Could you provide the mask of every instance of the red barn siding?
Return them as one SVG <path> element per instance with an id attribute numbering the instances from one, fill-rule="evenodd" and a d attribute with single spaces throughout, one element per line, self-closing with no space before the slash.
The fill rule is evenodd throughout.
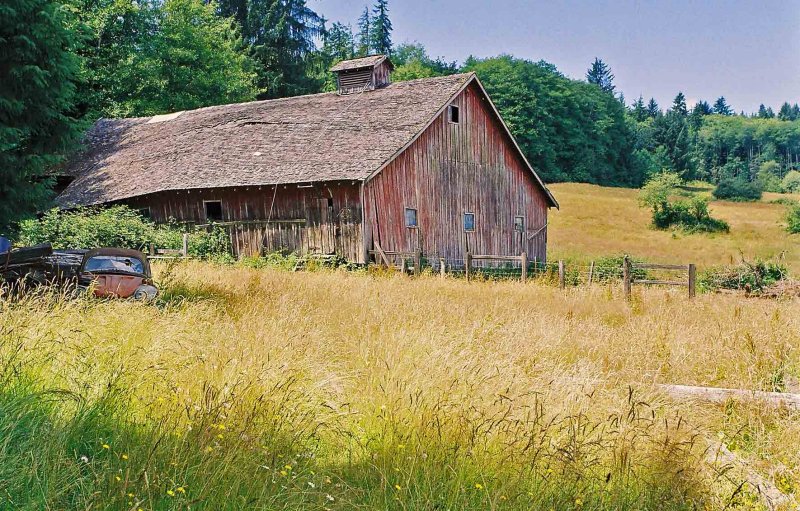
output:
<path id="1" fill-rule="evenodd" d="M 189 224 L 206 224 L 203 200 L 222 200 L 223 224 L 229 231 L 235 255 L 252 255 L 280 250 L 296 251 L 300 253 L 339 254 L 351 261 L 363 262 L 362 220 L 360 183 L 342 182 L 316 183 L 311 187 L 300 187 L 296 184 L 279 185 L 277 190 L 272 186 L 168 191 L 134 198 L 124 202 L 135 208 L 149 208 L 152 219 L 157 222 L 174 221 Z M 329 207 L 329 197 L 333 201 Z"/>
<path id="2" fill-rule="evenodd" d="M 461 261 L 467 251 L 477 254 L 517 255 L 524 251 L 530 256 L 544 262 L 546 255 L 546 228 L 529 238 L 546 225 L 548 203 L 545 193 L 530 172 L 478 86 L 473 83 L 451 103 L 459 107 L 460 121 L 457 125 L 449 122 L 447 109 L 396 159 L 365 184 L 365 205 L 368 224 L 367 243 L 376 240 L 384 251 L 414 252 L 421 241 L 422 252 L 429 258 L 444 258 L 454 262 Z M 407 206 L 418 210 L 418 230 L 405 227 L 404 210 Z M 463 228 L 464 212 L 475 213 L 475 232 L 465 232 Z M 514 216 L 525 216 L 524 232 L 514 232 Z"/>

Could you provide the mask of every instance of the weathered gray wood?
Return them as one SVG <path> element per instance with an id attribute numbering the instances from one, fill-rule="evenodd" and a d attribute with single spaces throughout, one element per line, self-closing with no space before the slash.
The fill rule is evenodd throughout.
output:
<path id="1" fill-rule="evenodd" d="M 446 276 L 446 262 L 444 258 L 441 258 L 439 262 L 440 266 L 440 276 L 443 278 L 447 277 Z"/>
<path id="2" fill-rule="evenodd" d="M 189 236 L 188 232 L 183 234 L 182 245 L 182 255 L 184 258 L 188 257 L 188 246 Z"/>
<path id="3" fill-rule="evenodd" d="M 527 254 L 523 251 L 520 256 L 521 268 L 521 280 L 523 283 L 526 282 L 527 276 Z"/>
<path id="4" fill-rule="evenodd" d="M 631 300 L 631 267 L 629 257 L 626 255 L 623 260 L 623 287 L 624 295 L 626 300 Z"/>
<path id="5" fill-rule="evenodd" d="M 724 403 L 729 400 L 752 401 L 759 401 L 778 406 L 785 406 L 795 408 L 800 408 L 800 394 L 745 390 L 738 389 L 707 387 L 683 385 L 659 384 L 658 388 L 675 398 L 686 399 L 697 399 L 717 403 Z"/>
<path id="6" fill-rule="evenodd" d="M 655 269 L 678 270 L 687 270 L 689 265 L 660 264 L 648 263 L 632 263 L 632 266 L 639 269 Z"/>
<path id="7" fill-rule="evenodd" d="M 593 282 L 593 275 L 595 263 L 594 261 L 591 261 L 588 278 L 588 283 L 590 286 Z"/>
<path id="8" fill-rule="evenodd" d="M 689 298 L 694 298 L 696 294 L 696 266 L 693 264 L 688 264 L 688 278 L 689 294 Z"/>
<path id="9" fill-rule="evenodd" d="M 465 277 L 468 282 L 470 279 L 470 275 L 472 263 L 472 254 L 468 251 L 465 256 Z"/>
<path id="10" fill-rule="evenodd" d="M 415 253 L 414 258 L 414 275 L 418 276 L 421 272 L 422 260 L 422 252 L 419 250 Z"/>
<path id="11" fill-rule="evenodd" d="M 632 280 L 632 284 L 657 285 L 664 285 L 683 286 L 687 286 L 689 285 L 687 281 L 673 281 L 665 280 L 645 279 L 640 280 Z"/>
<path id="12" fill-rule="evenodd" d="M 565 265 L 563 260 L 559 260 L 558 263 L 559 285 L 560 289 L 565 289 Z"/>
<path id="13" fill-rule="evenodd" d="M 472 255 L 472 260 L 490 260 L 511 261 L 516 261 L 520 260 L 520 256 L 496 255 L 489 255 L 484 254 L 480 255 Z"/>

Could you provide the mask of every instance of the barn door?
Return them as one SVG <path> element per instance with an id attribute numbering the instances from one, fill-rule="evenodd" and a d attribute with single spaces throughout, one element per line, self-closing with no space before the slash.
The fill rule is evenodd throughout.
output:
<path id="1" fill-rule="evenodd" d="M 320 244 L 319 249 L 322 254 L 334 254 L 336 250 L 335 241 L 335 235 L 336 231 L 334 223 L 335 221 L 335 216 L 333 212 L 333 198 L 319 198 L 318 201 L 320 223 L 319 228 Z"/>

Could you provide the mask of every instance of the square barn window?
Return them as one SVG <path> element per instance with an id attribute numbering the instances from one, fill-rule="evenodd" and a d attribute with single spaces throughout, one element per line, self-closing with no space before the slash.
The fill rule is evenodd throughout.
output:
<path id="1" fill-rule="evenodd" d="M 470 232 L 475 230 L 475 213 L 464 213 L 464 231 Z"/>
<path id="2" fill-rule="evenodd" d="M 448 116 L 449 122 L 454 123 L 459 123 L 459 107 L 455 105 L 449 105 L 448 110 Z"/>
<path id="3" fill-rule="evenodd" d="M 409 208 L 405 208 L 405 221 L 406 227 L 412 228 L 416 228 L 418 226 L 417 221 L 417 209 Z"/>
<path id="4" fill-rule="evenodd" d="M 205 213 L 205 217 L 207 221 L 220 221 L 223 219 L 222 208 L 222 202 L 219 200 L 214 200 L 210 201 L 203 201 Z"/>
<path id="5" fill-rule="evenodd" d="M 524 217 L 522 216 L 515 216 L 514 219 L 514 231 L 519 232 L 524 232 Z"/>

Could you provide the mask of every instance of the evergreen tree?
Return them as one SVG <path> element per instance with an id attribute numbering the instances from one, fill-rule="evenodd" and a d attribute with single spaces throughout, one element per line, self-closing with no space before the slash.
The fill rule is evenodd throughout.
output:
<path id="1" fill-rule="evenodd" d="M 791 111 L 791 119 L 792 121 L 800 119 L 800 106 L 796 103 L 792 106 Z"/>
<path id="2" fill-rule="evenodd" d="M 775 114 L 772 108 L 770 107 L 768 107 L 766 111 L 766 115 L 765 118 L 770 119 L 774 118 L 775 116 Z"/>
<path id="3" fill-rule="evenodd" d="M 693 110 L 693 114 L 701 116 L 709 115 L 713 113 L 713 110 L 709 103 L 701 100 L 694 106 Z"/>
<path id="4" fill-rule="evenodd" d="M 75 98 L 75 82 L 81 62 L 72 51 L 75 46 L 74 34 L 68 29 L 67 11 L 59 2 L 48 0 L 4 0 L 0 10 L 0 128 L 0 234 L 9 233 L 17 221 L 36 212 L 51 196 L 51 181 L 45 178 L 49 167 L 60 161 L 61 157 L 78 135 L 78 126 L 72 114 Z"/>
<path id="5" fill-rule="evenodd" d="M 373 15 L 371 31 L 371 48 L 377 54 L 382 54 L 387 55 L 391 54 L 392 48 L 391 34 L 392 30 L 392 24 L 388 14 L 388 0 L 377 0 L 373 10 Z"/>
<path id="6" fill-rule="evenodd" d="M 682 92 L 679 92 L 674 99 L 672 109 L 672 111 L 682 116 L 687 116 L 688 112 L 685 96 Z"/>
<path id="7" fill-rule="evenodd" d="M 355 45 L 354 38 L 351 27 L 335 22 L 327 33 L 324 43 L 323 51 L 332 63 L 338 61 L 352 59 L 355 53 Z"/>
<path id="8" fill-rule="evenodd" d="M 724 96 L 720 96 L 715 102 L 713 106 L 713 113 L 721 115 L 732 115 L 733 112 L 731 108 L 727 103 Z"/>
<path id="9" fill-rule="evenodd" d="M 642 95 L 640 95 L 637 100 L 633 104 L 631 110 L 633 116 L 637 122 L 642 122 L 647 119 L 648 115 L 648 111 L 645 105 Z"/>
<path id="10" fill-rule="evenodd" d="M 587 71 L 586 78 L 589 83 L 596 85 L 606 92 L 613 94 L 615 89 L 615 87 L 613 83 L 614 77 L 608 65 L 600 59 L 596 57 L 591 66 Z"/>
<path id="11" fill-rule="evenodd" d="M 768 118 L 767 115 L 767 110 L 764 104 L 762 102 L 759 107 L 757 115 L 758 118 L 764 119 Z"/>
<path id="12" fill-rule="evenodd" d="M 357 41 L 357 56 L 362 57 L 370 54 L 372 43 L 372 18 L 368 7 L 366 7 L 358 20 L 358 29 L 359 29 Z"/>
<path id="13" fill-rule="evenodd" d="M 651 98 L 647 105 L 647 115 L 652 118 L 655 118 L 661 115 L 661 111 L 655 99 Z"/>
<path id="14" fill-rule="evenodd" d="M 784 102 L 781 107 L 778 113 L 778 119 L 786 121 L 792 120 L 791 106 L 788 102 Z"/>

